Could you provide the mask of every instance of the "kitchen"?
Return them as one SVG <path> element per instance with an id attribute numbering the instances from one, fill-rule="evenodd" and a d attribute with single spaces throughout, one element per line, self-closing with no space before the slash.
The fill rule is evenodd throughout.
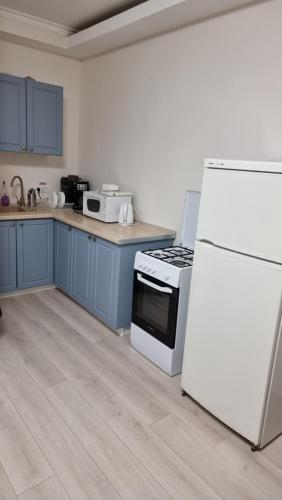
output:
<path id="1" fill-rule="evenodd" d="M 104 33 L 100 40 L 93 30 L 91 12 L 83 19 L 81 6 L 64 10 L 62 0 L 52 11 L 52 2 L 28 2 L 25 13 L 20 1 L 1 1 L 0 70 L 2 74 L 63 87 L 63 156 L 47 155 L 30 152 L 0 151 L 0 182 L 5 181 L 12 205 L 20 194 L 18 181 L 10 188 L 11 179 L 18 174 L 23 180 L 26 195 L 30 187 L 51 193 L 61 191 L 60 178 L 75 174 L 89 181 L 91 190 L 113 182 L 132 194 L 136 220 L 145 222 L 145 241 L 136 241 L 132 235 L 142 224 L 126 227 L 110 223 L 116 229 L 100 229 L 109 225 L 81 215 L 55 210 L 43 221 L 54 227 L 64 230 L 73 247 L 81 242 L 81 230 L 87 241 L 87 258 L 95 261 L 96 270 L 111 268 L 104 261 L 111 256 L 119 269 L 125 261 L 132 271 L 136 244 L 152 249 L 152 225 L 156 226 L 155 249 L 181 243 L 185 192 L 200 192 L 205 158 L 225 158 L 281 162 L 280 119 L 282 73 L 279 65 L 281 41 L 280 27 L 281 5 L 279 1 L 254 2 L 231 2 L 235 11 L 222 13 L 218 2 L 212 2 L 215 12 L 195 12 L 188 1 L 131 2 L 130 9 L 100 23 L 106 32 L 115 21 L 116 35 Z M 0 430 L 1 493 L 4 498 L 142 498 L 147 494 L 152 498 L 281 498 L 281 437 L 253 455 L 249 445 L 188 398 L 181 396 L 181 375 L 169 376 L 132 347 L 128 336 L 117 336 L 112 332 L 127 325 L 116 320 L 128 300 L 122 301 L 125 292 L 116 295 L 121 303 L 103 293 L 105 308 L 112 316 L 107 321 L 96 313 L 100 305 L 81 306 L 82 300 L 71 299 L 50 284 L 40 292 L 6 292 L 1 300 L 1 405 L 3 420 Z M 29 217 L 13 212 L 14 230 L 19 241 Z M 43 256 L 43 248 L 32 246 L 34 231 L 30 230 L 27 242 L 36 256 L 27 263 L 33 269 Z M 89 274 L 82 263 L 76 275 L 79 292 Z M 142 18 L 127 35 L 124 24 L 132 22 L 131 13 Z M 38 199 L 41 205 L 32 216 L 41 221 L 47 201 Z M 68 25 L 69 49 L 62 42 L 66 34 L 61 25 Z M 126 279 L 120 275 L 112 289 L 126 284 Z M 69 220 L 86 220 L 84 227 L 72 225 Z M 127 253 L 128 233 L 132 243 L 130 258 Z M 84 41 L 74 29 L 86 29 Z M 98 243 L 101 251 L 94 254 L 90 247 Z M 97 298 L 104 283 L 97 281 Z M 159 18 L 153 9 L 165 9 Z M 24 451 L 30 460 L 21 462 Z M 85 262 L 85 254 L 81 252 L 81 263 Z M 67 262 L 62 251 L 61 262 Z"/>

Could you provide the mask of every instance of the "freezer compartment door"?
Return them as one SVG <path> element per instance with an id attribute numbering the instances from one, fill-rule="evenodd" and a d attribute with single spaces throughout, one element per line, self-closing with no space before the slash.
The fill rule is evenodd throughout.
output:
<path id="1" fill-rule="evenodd" d="M 259 444 L 272 364 L 278 331 L 281 303 L 282 281 L 282 266 L 231 252 L 203 243 L 196 244 L 190 296 L 183 367 L 182 384 L 183 389 L 210 412 L 243 436 L 255 444 Z"/>
<path id="2" fill-rule="evenodd" d="M 218 246 L 281 263 L 282 259 L 282 225 L 281 221 L 282 207 L 282 174 L 259 172 L 205 168 L 202 189 L 197 235 L 197 239 L 209 241 Z"/>

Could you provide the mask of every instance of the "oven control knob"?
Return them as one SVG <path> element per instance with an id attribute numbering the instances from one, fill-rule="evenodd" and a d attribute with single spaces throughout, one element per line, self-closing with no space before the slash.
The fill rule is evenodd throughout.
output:
<path id="1" fill-rule="evenodd" d="M 151 272 L 151 270 L 153 269 L 149 268 L 148 267 L 147 272 Z"/>
<path id="2" fill-rule="evenodd" d="M 168 275 L 166 275 L 165 278 L 166 281 L 169 280 L 170 276 Z"/>
<path id="3" fill-rule="evenodd" d="M 142 264 L 139 264 L 138 267 L 138 269 L 141 269 L 142 268 Z"/>
<path id="4" fill-rule="evenodd" d="M 155 274 L 156 272 L 155 268 L 153 271 L 152 269 L 152 274 Z"/>
<path id="5" fill-rule="evenodd" d="M 144 265 L 143 268 L 144 271 L 147 270 L 147 266 Z"/>

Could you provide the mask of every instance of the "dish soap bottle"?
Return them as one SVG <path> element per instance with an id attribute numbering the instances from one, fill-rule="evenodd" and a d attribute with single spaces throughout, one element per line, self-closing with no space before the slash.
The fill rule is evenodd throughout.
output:
<path id="1" fill-rule="evenodd" d="M 3 183 L 1 197 L 1 202 L 2 206 L 9 206 L 10 202 L 9 196 L 7 191 L 6 188 L 6 184 L 4 180 Z"/>

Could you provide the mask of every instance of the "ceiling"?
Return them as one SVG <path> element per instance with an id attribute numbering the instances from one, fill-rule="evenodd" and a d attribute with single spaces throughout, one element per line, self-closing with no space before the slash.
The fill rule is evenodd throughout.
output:
<path id="1" fill-rule="evenodd" d="M 238 9 L 247 8 L 273 0 L 0 0 L 0 39 L 77 59 L 82 60 L 159 35 L 163 33 L 219 16 Z"/>
<path id="2" fill-rule="evenodd" d="M 83 29 L 93 25 L 114 15 L 118 14 L 148 0 L 46 0 L 0 0 L 0 6 L 19 11 L 19 12 L 36 17 L 77 30 Z"/>

